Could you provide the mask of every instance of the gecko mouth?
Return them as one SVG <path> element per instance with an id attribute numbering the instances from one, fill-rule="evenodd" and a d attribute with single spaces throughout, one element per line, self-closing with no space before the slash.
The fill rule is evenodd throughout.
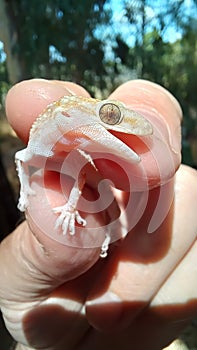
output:
<path id="1" fill-rule="evenodd" d="M 141 137 L 136 135 L 131 134 L 127 134 L 115 131 L 110 130 L 109 132 L 115 137 L 121 141 L 131 149 L 137 154 L 141 157 L 139 158 L 143 157 L 143 153 L 144 154 L 151 151 L 150 150 L 152 146 L 152 137 L 150 136 L 145 136 Z"/>
<path id="2" fill-rule="evenodd" d="M 144 157 L 150 151 L 151 145 L 151 137 L 141 137 L 109 130 L 105 130 L 106 139 L 102 139 L 93 141 L 81 133 L 80 132 L 76 135 L 74 131 L 66 135 L 66 137 L 62 136 L 54 145 L 52 151 L 54 152 L 53 161 L 54 165 L 59 172 L 63 170 L 61 164 L 66 163 L 66 159 L 68 159 L 72 168 L 72 164 L 76 164 L 76 157 L 77 159 L 76 151 L 82 154 L 86 160 L 84 164 L 89 162 L 95 165 L 96 168 L 104 179 L 108 179 L 113 183 L 115 188 L 126 191 L 138 191 L 147 189 L 147 177 L 141 164 Z M 143 139 L 149 140 L 149 144 L 145 143 Z M 73 146 L 73 138 L 75 142 Z M 48 162 L 52 164 L 51 160 Z"/>
<path id="3" fill-rule="evenodd" d="M 97 157 L 94 157 L 94 162 L 97 168 L 104 178 L 108 178 L 114 183 L 114 187 L 124 191 L 136 191 L 147 190 L 147 186 L 149 186 L 146 172 L 143 166 L 143 160 L 147 155 L 150 151 L 152 146 L 152 139 L 150 136 L 142 137 L 110 130 L 107 131 L 114 136 L 115 140 L 121 141 L 125 148 L 129 149 L 128 156 L 121 157 L 120 152 L 108 153 L 97 153 Z M 129 153 L 132 152 L 138 156 L 140 160 L 136 162 L 129 158 Z"/>

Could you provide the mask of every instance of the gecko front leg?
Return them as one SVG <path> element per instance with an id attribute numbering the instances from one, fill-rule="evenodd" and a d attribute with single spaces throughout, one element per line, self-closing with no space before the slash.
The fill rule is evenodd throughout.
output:
<path id="1" fill-rule="evenodd" d="M 86 226 L 86 220 L 82 218 L 77 209 L 76 208 L 84 186 L 85 182 L 82 174 L 80 177 L 80 181 L 75 183 L 70 193 L 70 195 L 66 204 L 62 206 L 53 208 L 53 211 L 58 214 L 60 214 L 55 224 L 55 228 L 61 227 L 63 232 L 63 235 L 66 235 L 67 231 L 68 231 L 70 235 L 74 235 L 75 233 L 75 221 L 79 224 L 83 226 L 83 227 Z M 105 238 L 102 244 L 100 253 L 100 257 L 103 258 L 107 257 L 107 253 L 111 239 L 110 235 L 108 232 L 105 234 Z"/>
<path id="2" fill-rule="evenodd" d="M 62 227 L 63 235 L 66 235 L 67 231 L 71 234 L 69 235 L 74 235 L 75 233 L 75 221 L 79 224 L 83 226 L 86 226 L 86 220 L 81 217 L 77 209 L 77 204 L 79 200 L 82 193 L 83 188 L 85 184 L 85 174 L 81 172 L 80 171 L 78 181 L 75 181 L 74 185 L 71 191 L 69 196 L 68 201 L 65 205 L 58 207 L 54 208 L 53 211 L 59 215 L 58 220 L 57 218 L 55 228 Z M 75 154 L 75 167 L 76 165 L 75 171 L 77 171 L 77 165 L 80 164 L 80 159 L 86 160 L 85 161 L 85 163 L 90 164 L 91 167 L 96 171 L 97 171 L 96 167 L 93 160 L 91 156 L 82 150 L 78 149 L 77 150 L 77 154 Z M 78 154 L 80 158 L 77 157 Z M 72 163 L 73 165 L 73 160 Z"/>
<path id="3" fill-rule="evenodd" d="M 66 235 L 67 231 L 71 234 L 69 235 L 74 235 L 75 233 L 75 221 L 79 224 L 83 226 L 86 226 L 86 220 L 81 217 L 77 209 L 77 204 L 82 193 L 82 190 L 84 186 L 85 182 L 84 176 L 81 174 L 78 181 L 76 181 L 70 193 L 68 200 L 66 204 L 62 206 L 53 208 L 54 213 L 60 214 L 57 220 L 56 221 L 55 228 L 61 227 L 63 232 L 63 235 Z"/>

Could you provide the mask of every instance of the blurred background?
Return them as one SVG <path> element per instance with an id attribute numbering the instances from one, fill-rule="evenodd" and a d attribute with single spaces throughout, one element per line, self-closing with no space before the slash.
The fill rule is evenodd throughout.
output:
<path id="1" fill-rule="evenodd" d="M 197 169 L 197 39 L 197 0 L 163 0 L 159 1 L 149 0 L 85 0 L 81 1 L 75 0 L 0 0 L 0 236 L 1 240 L 14 229 L 16 225 L 21 219 L 16 208 L 16 204 L 18 193 L 18 183 L 13 159 L 16 151 L 24 147 L 9 126 L 6 120 L 4 107 L 5 99 L 7 92 L 12 85 L 22 80 L 36 77 L 50 79 L 70 80 L 82 85 L 91 93 L 93 97 L 106 98 L 110 92 L 120 84 L 130 79 L 143 78 L 160 84 L 169 90 L 180 102 L 184 116 L 182 127 L 182 154 L 184 163 Z M 189 349 L 197 350 L 197 332 L 192 332 L 193 344 L 189 343 Z M 7 350 L 11 342 L 5 333 L 4 337 L 7 341 L 7 345 L 0 346 L 2 350 Z M 0 324 L 0 336 L 6 331 Z"/>

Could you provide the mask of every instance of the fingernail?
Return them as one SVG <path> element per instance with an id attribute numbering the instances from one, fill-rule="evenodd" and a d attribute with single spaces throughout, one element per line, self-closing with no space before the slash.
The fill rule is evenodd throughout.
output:
<path id="1" fill-rule="evenodd" d="M 175 127 L 172 131 L 169 136 L 169 138 L 171 149 L 175 154 L 179 155 L 181 151 L 181 126 L 179 125 Z"/>

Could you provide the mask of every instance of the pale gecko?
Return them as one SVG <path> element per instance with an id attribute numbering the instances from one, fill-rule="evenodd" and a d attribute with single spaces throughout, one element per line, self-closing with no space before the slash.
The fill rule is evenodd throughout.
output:
<path id="1" fill-rule="evenodd" d="M 140 157 L 130 147 L 109 132 L 111 131 L 142 136 L 151 135 L 153 131 L 151 123 L 140 114 L 135 111 L 130 109 L 122 102 L 115 100 L 103 100 L 74 96 L 64 96 L 57 101 L 49 105 L 45 111 L 39 115 L 31 127 L 28 144 L 26 148 L 17 152 L 15 158 L 20 184 L 20 193 L 18 207 L 21 211 L 25 211 L 28 207 L 29 203 L 29 196 L 36 194 L 31 187 L 28 165 L 35 157 L 38 161 L 52 159 L 53 165 L 55 171 L 61 171 L 59 164 L 64 161 L 61 157 L 57 156 L 56 146 L 60 141 L 65 152 L 63 157 L 67 157 L 71 152 L 82 160 L 82 164 L 87 163 L 97 171 L 94 161 L 94 156 L 95 152 L 111 154 L 115 154 L 119 158 L 131 163 L 136 163 L 140 162 Z M 86 178 L 84 173 L 80 173 L 78 168 L 79 164 L 73 160 L 70 169 L 67 169 L 67 175 L 71 176 L 75 181 L 66 204 L 52 209 L 58 216 L 56 223 L 56 228 L 60 227 L 63 235 L 69 232 L 70 236 L 75 234 L 75 222 L 82 226 L 86 226 L 86 220 L 82 218 L 77 208 L 77 204 L 84 188 Z M 107 252 L 110 242 L 110 233 L 106 232 L 104 241 L 101 247 L 100 257 L 107 257 Z"/>

